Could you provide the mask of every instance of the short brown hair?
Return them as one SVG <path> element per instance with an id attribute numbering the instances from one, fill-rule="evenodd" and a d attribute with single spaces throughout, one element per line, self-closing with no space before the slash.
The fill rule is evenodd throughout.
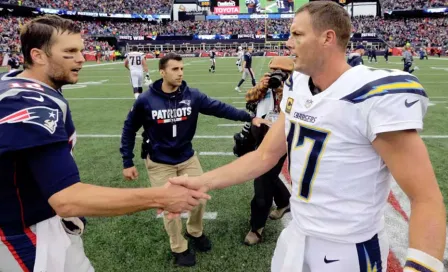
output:
<path id="1" fill-rule="evenodd" d="M 311 18 L 312 25 L 315 31 L 321 32 L 330 29 L 334 30 L 336 34 L 338 41 L 338 45 L 345 50 L 349 41 L 352 29 L 350 17 L 347 11 L 340 5 L 334 2 L 330 1 L 314 1 L 306 4 L 302 6 L 296 11 L 296 15 L 302 12 L 306 11 L 310 14 Z"/>
<path id="2" fill-rule="evenodd" d="M 34 19 L 22 27 L 20 36 L 22 51 L 24 58 L 24 68 L 29 68 L 33 63 L 31 56 L 31 51 L 34 47 L 45 51 L 45 52 L 49 57 L 51 54 L 51 47 L 54 41 L 53 38 L 53 34 L 55 31 L 59 34 L 66 32 L 69 34 L 77 34 L 81 32 L 81 28 L 71 20 L 62 18 L 56 15 L 47 15 Z"/>
<path id="3" fill-rule="evenodd" d="M 164 70 L 166 68 L 166 64 L 167 64 L 169 60 L 182 61 L 182 57 L 179 55 L 175 53 L 168 53 L 161 58 L 159 62 L 159 70 Z"/>

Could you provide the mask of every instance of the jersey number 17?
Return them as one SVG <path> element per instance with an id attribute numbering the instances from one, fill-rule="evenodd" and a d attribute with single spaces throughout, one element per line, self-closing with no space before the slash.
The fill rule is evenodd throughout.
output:
<path id="1" fill-rule="evenodd" d="M 318 172 L 320 160 L 325 149 L 325 147 L 331 132 L 318 128 L 304 125 L 299 123 L 291 122 L 291 126 L 287 137 L 288 149 L 288 165 L 290 170 L 292 151 L 304 148 L 307 141 L 311 143 L 304 162 L 300 180 L 298 181 L 299 189 L 299 193 L 298 197 L 308 202 L 311 196 L 313 182 Z"/>

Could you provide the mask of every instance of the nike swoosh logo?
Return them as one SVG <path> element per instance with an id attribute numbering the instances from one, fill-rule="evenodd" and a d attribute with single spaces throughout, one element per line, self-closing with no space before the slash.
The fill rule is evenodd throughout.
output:
<path id="1" fill-rule="evenodd" d="M 29 97 L 23 96 L 23 98 L 35 100 L 39 102 L 44 102 L 44 100 L 43 96 L 40 95 L 39 99 L 38 97 Z"/>
<path id="2" fill-rule="evenodd" d="M 340 260 L 327 260 L 326 256 L 325 255 L 324 261 L 326 264 L 339 261 Z"/>
<path id="3" fill-rule="evenodd" d="M 408 108 L 412 106 L 420 100 L 418 100 L 414 101 L 409 103 L 406 98 L 405 102 L 405 106 Z"/>

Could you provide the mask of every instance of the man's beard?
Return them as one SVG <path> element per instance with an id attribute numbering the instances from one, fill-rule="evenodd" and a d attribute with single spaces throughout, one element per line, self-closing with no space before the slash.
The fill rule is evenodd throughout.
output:
<path id="1" fill-rule="evenodd" d="M 49 79 L 57 89 L 58 89 L 65 85 L 70 84 L 74 84 L 77 82 L 74 82 L 71 80 L 69 75 L 63 72 L 63 68 L 60 66 L 52 66 L 50 69 Z"/>

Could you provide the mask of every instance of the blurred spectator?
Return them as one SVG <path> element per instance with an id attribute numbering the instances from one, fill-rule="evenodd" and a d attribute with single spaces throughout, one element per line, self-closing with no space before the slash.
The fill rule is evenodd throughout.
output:
<path id="1" fill-rule="evenodd" d="M 448 7 L 448 1 L 446 0 L 380 0 L 383 9 L 388 10 L 415 10 L 429 8 L 444 7 Z"/>
<path id="2" fill-rule="evenodd" d="M 50 8 L 80 11 L 102 12 L 107 13 L 130 14 L 134 13 L 141 14 L 169 14 L 171 10 L 172 2 L 171 0 L 102 0 L 96 1 L 74 0 L 0 0 L 1 3 L 6 3 L 25 6 L 34 7 Z"/>
<path id="3" fill-rule="evenodd" d="M 218 34 L 222 35 L 235 34 L 265 34 L 266 29 L 268 34 L 288 34 L 292 19 L 267 20 L 261 19 L 245 20 L 220 20 L 198 21 L 171 21 L 165 24 L 147 21 L 135 22 L 100 21 L 78 21 L 83 30 L 83 35 L 86 40 L 86 48 L 99 46 L 103 49 L 108 43 L 97 43 L 91 36 L 128 35 L 140 36 L 175 35 L 213 35 Z M 407 42 L 417 45 L 440 47 L 448 45 L 448 17 L 436 18 L 395 19 L 387 20 L 380 17 L 366 16 L 354 17 L 353 24 L 353 32 L 370 33 L 375 33 L 381 38 L 388 42 L 389 46 L 402 46 Z M 28 22 L 29 18 L 5 16 L 0 18 L 0 51 L 20 51 L 19 31 L 21 26 Z"/>

